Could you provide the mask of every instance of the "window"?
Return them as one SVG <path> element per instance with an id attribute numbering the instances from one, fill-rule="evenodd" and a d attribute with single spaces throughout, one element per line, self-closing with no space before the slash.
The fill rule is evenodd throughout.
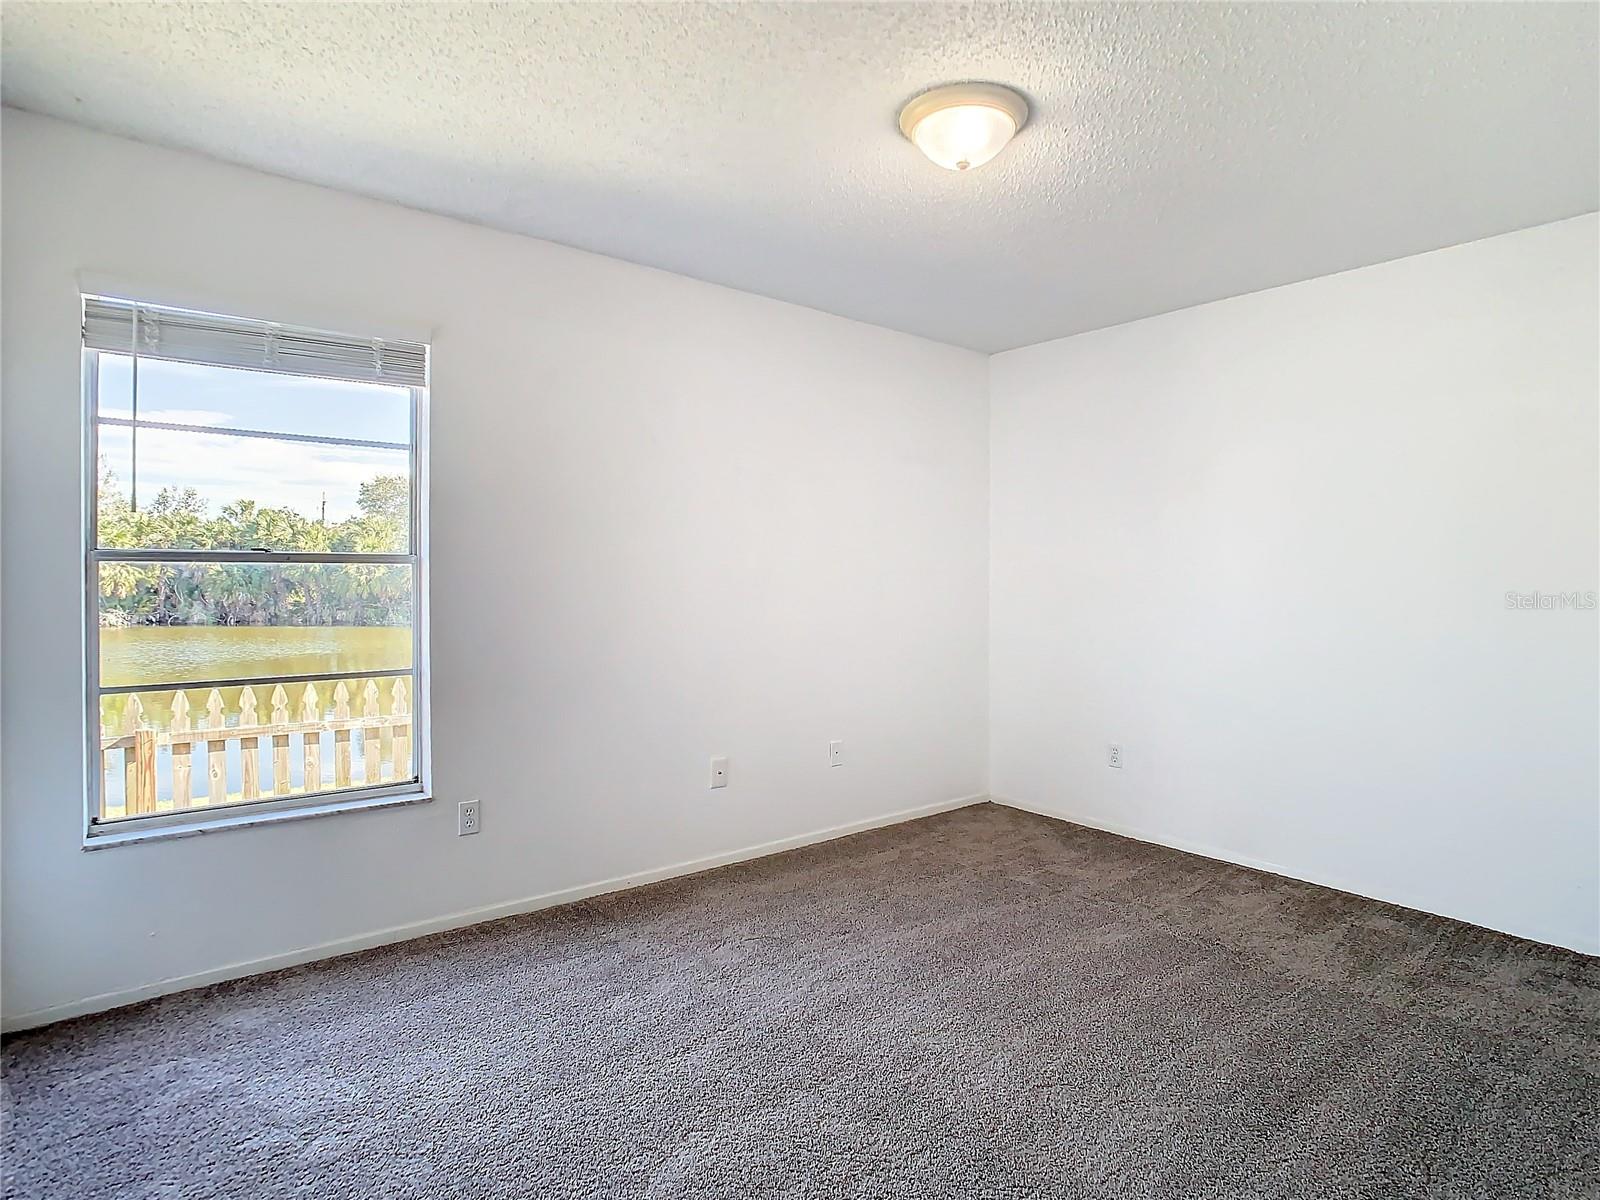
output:
<path id="1" fill-rule="evenodd" d="M 427 348 L 86 295 L 83 308 L 83 362 L 87 436 L 86 614 L 90 837 L 286 810 L 399 799 L 423 795 L 427 770 L 424 492 Z"/>

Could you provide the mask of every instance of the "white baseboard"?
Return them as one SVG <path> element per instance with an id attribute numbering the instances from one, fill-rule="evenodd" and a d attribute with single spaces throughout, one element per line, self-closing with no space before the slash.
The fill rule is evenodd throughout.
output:
<path id="1" fill-rule="evenodd" d="M 727 852 L 389 928 L 269 956 L 82 999 L 4 1018 L 0 1030 L 11 1033 L 195 988 L 349 954 L 514 915 L 518 915 L 683 876 L 987 802 L 987 794 L 975 794 L 817 830 Z"/>
<path id="2" fill-rule="evenodd" d="M 1456 921 L 1512 936 L 1594 956 L 1600 955 L 1600 945 L 1580 937 L 1536 931 L 1506 929 L 1454 914 L 1440 912 L 1412 898 L 1394 895 L 1374 895 L 1371 891 L 1338 879 L 1288 869 L 1276 863 L 1186 839 L 1154 834 L 1134 827 L 1078 815 L 1061 809 L 997 795 L 990 795 L 991 802 L 1003 806 L 1216 860 L 1262 871 L 1282 877 Z"/>

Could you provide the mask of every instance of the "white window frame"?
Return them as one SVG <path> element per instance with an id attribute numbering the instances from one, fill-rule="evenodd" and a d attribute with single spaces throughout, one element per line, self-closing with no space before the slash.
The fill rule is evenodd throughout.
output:
<path id="1" fill-rule="evenodd" d="M 91 849 L 339 813 L 410 804 L 432 798 L 428 594 L 428 476 L 429 380 L 410 389 L 410 552 L 379 554 L 179 549 L 101 549 L 98 545 L 99 417 L 98 355 L 113 352 L 80 345 L 82 368 L 83 493 L 84 637 L 84 849 Z M 315 681 L 408 674 L 397 670 L 159 682 L 101 689 L 99 677 L 99 566 L 104 562 L 175 562 L 196 562 L 409 564 L 412 569 L 411 753 L 416 777 L 399 782 L 245 801 L 101 821 L 101 795 L 104 785 L 101 719 L 101 697 L 110 694 Z M 261 436 L 339 444 L 343 439 L 247 431 L 238 436 Z M 238 431 L 206 427 L 195 431 L 232 437 Z M 128 299 L 124 302 L 170 309 L 175 306 Z M 234 318 L 248 323 L 260 318 Z"/>

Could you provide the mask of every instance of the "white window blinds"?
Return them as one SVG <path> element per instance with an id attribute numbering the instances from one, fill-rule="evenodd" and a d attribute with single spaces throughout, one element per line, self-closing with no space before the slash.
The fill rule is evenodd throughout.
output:
<path id="1" fill-rule="evenodd" d="M 83 335 L 85 348 L 155 358 L 409 387 L 426 387 L 427 348 L 419 343 L 361 338 L 260 321 L 218 316 L 99 297 L 85 297 Z"/>

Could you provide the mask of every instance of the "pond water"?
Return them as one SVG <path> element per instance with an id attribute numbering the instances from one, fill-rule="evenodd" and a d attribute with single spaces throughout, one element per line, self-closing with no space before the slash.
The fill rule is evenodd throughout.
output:
<path id="1" fill-rule="evenodd" d="M 139 626 L 100 629 L 101 686 L 110 687 L 210 679 L 368 671 L 377 673 L 409 670 L 412 664 L 412 641 L 409 627 L 376 627 Z"/>

